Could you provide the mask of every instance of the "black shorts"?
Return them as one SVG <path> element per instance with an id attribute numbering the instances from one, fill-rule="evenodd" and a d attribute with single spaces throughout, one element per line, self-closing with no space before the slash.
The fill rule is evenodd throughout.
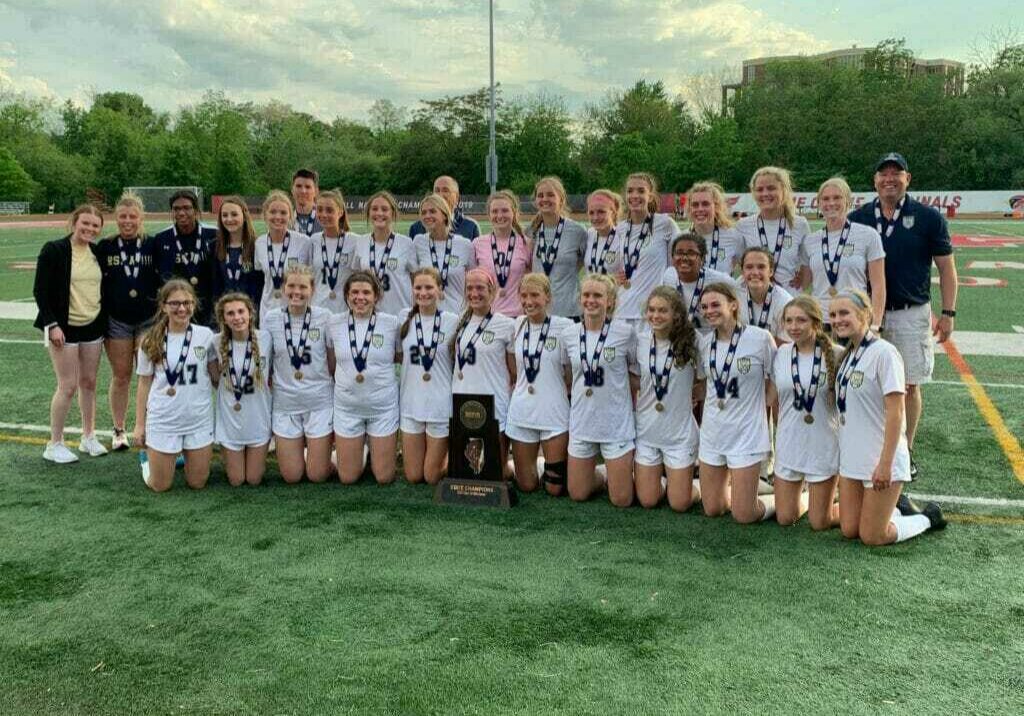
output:
<path id="1" fill-rule="evenodd" d="M 107 322 L 105 317 L 101 316 L 91 323 L 84 326 L 68 326 L 63 329 L 66 344 L 83 344 L 94 343 L 102 341 L 106 334 Z"/>

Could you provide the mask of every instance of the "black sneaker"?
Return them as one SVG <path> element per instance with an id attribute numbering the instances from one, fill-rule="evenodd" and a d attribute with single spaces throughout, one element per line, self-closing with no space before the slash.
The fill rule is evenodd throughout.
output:
<path id="1" fill-rule="evenodd" d="M 911 479 L 917 478 L 918 470 L 918 466 L 914 460 L 912 452 L 910 455 L 910 472 L 909 472 Z"/>
<path id="2" fill-rule="evenodd" d="M 945 528 L 947 524 L 940 507 L 936 502 L 928 502 L 923 509 L 922 512 L 928 519 L 930 523 L 930 530 L 941 530 Z"/>
<path id="3" fill-rule="evenodd" d="M 905 494 L 901 493 L 898 499 L 896 506 L 901 515 L 906 516 L 910 515 L 921 514 L 922 510 Z"/>

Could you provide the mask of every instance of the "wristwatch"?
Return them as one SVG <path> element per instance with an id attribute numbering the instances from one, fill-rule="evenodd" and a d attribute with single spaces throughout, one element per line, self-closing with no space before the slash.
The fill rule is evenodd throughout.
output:
<path id="1" fill-rule="evenodd" d="M 956 310 L 950 310 L 944 309 L 941 311 L 941 315 L 944 316 L 948 317 L 953 318 L 956 316 Z"/>

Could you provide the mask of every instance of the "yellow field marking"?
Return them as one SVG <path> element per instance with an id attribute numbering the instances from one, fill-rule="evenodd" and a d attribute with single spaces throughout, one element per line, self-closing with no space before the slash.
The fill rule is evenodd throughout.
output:
<path id="1" fill-rule="evenodd" d="M 41 438 L 0 433 L 0 440 L 7 442 L 12 442 L 33 445 L 41 445 L 45 446 L 49 441 L 45 438 Z"/>
<path id="2" fill-rule="evenodd" d="M 1007 427 L 1001 415 L 973 373 L 970 367 L 957 349 L 953 339 L 948 339 L 944 345 L 947 356 L 966 386 L 982 416 L 988 424 L 1011 466 L 1018 481 L 1024 484 L 1024 452 L 1015 436 Z"/>

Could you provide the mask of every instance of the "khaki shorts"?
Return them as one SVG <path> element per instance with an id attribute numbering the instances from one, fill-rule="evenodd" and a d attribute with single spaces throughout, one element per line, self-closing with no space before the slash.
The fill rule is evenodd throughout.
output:
<path id="1" fill-rule="evenodd" d="M 915 385 L 931 382 L 934 365 L 934 349 L 932 333 L 930 304 L 923 304 L 906 309 L 886 311 L 884 328 L 882 337 L 896 347 L 903 360 L 906 384 Z"/>

